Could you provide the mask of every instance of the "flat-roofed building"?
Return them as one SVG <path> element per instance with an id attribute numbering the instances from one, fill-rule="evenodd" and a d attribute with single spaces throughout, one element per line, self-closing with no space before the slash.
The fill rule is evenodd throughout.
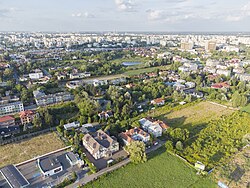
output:
<path id="1" fill-rule="evenodd" d="M 45 176 L 51 176 L 60 172 L 63 171 L 63 167 L 58 158 L 53 156 L 49 156 L 49 157 L 42 158 L 40 159 L 39 157 L 38 162 L 38 166 L 40 170 L 43 175 L 43 176 L 47 177 Z"/>
<path id="2" fill-rule="evenodd" d="M 0 171 L 2 175 L 7 182 L 11 188 L 24 188 L 28 186 L 29 186 L 30 183 L 28 181 L 14 165 L 10 165 L 3 167 Z"/>
<path id="3" fill-rule="evenodd" d="M 11 114 L 18 113 L 24 110 L 24 107 L 22 102 L 18 101 L 16 102 L 4 103 L 0 103 L 0 116 L 9 115 Z"/>

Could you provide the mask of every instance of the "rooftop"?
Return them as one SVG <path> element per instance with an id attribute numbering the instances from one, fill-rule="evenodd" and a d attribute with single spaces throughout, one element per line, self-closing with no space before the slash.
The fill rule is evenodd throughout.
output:
<path id="1" fill-rule="evenodd" d="M 15 188 L 25 187 L 29 185 L 29 182 L 27 180 L 14 165 L 10 165 L 3 167 L 1 170 L 0 169 L 1 173 L 6 180 L 10 186 L 10 187 Z"/>

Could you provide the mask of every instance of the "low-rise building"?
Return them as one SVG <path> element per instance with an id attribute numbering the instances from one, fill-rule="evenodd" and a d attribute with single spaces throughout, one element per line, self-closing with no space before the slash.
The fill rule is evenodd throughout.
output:
<path id="1" fill-rule="evenodd" d="M 39 90 L 35 90 L 37 91 L 33 91 L 33 95 L 34 95 L 37 106 L 44 106 L 57 103 L 73 100 L 74 99 L 73 95 L 72 95 L 68 92 L 58 92 L 60 93 L 46 95 L 45 93 Z"/>
<path id="2" fill-rule="evenodd" d="M 163 129 L 162 128 L 157 121 L 154 121 L 150 119 L 143 118 L 139 120 L 139 122 L 142 128 L 150 134 L 151 134 L 155 137 L 159 137 L 162 136 Z"/>
<path id="3" fill-rule="evenodd" d="M 230 76 L 231 74 L 231 70 L 217 69 L 216 73 L 220 75 Z"/>
<path id="4" fill-rule="evenodd" d="M 19 133 L 20 130 L 18 125 L 16 125 L 15 120 L 15 118 L 11 116 L 2 116 L 4 117 L 0 117 L 0 136 L 5 137 L 18 133 Z"/>
<path id="5" fill-rule="evenodd" d="M 99 158 L 108 157 L 106 158 L 112 157 L 112 155 L 113 153 L 118 151 L 119 149 L 119 143 L 103 131 L 102 130 L 98 130 L 92 135 L 88 133 L 84 135 L 84 136 L 82 139 L 83 146 L 87 149 L 90 154 L 96 159 L 101 159 Z"/>
<path id="6" fill-rule="evenodd" d="M 102 119 L 108 119 L 108 118 L 113 116 L 113 112 L 109 110 L 110 111 L 103 111 L 100 113 L 98 113 L 99 118 Z"/>
<path id="7" fill-rule="evenodd" d="M 151 104 L 161 106 L 159 105 L 164 105 L 165 103 L 165 99 L 161 98 L 158 98 L 153 100 L 152 99 Z"/>
<path id="8" fill-rule="evenodd" d="M 24 110 L 24 107 L 22 102 L 18 101 L 16 102 L 8 102 L 0 103 L 0 116 L 14 114 L 14 113 L 18 113 Z"/>
<path id="9" fill-rule="evenodd" d="M 87 72 L 83 73 L 73 73 L 69 74 L 70 79 L 79 79 L 89 77 L 91 76 L 91 73 Z"/>
<path id="10" fill-rule="evenodd" d="M 36 115 L 36 112 L 35 112 L 31 110 L 28 110 L 20 112 L 19 116 L 22 124 L 24 125 L 27 124 L 32 123 L 33 120 Z"/>
<path id="11" fill-rule="evenodd" d="M 230 87 L 230 86 L 227 82 L 224 82 L 220 83 L 216 83 L 211 85 L 211 88 L 218 89 L 226 88 L 226 89 Z"/>
<path id="12" fill-rule="evenodd" d="M 129 130 L 128 130 L 125 132 L 120 133 L 119 136 L 120 137 L 121 137 L 125 145 L 129 144 L 134 141 L 141 141 L 145 143 L 149 142 L 150 140 L 150 135 L 146 132 L 139 128 L 133 128 Z"/>
<path id="13" fill-rule="evenodd" d="M 63 171 L 63 167 L 58 158 L 53 156 L 47 156 L 49 157 L 42 158 L 37 160 L 38 166 L 41 172 L 44 177 L 51 176 L 60 172 Z"/>
<path id="14" fill-rule="evenodd" d="M 29 78 L 32 80 L 37 80 L 43 78 L 43 76 L 44 76 L 42 71 L 40 69 L 36 69 L 33 73 L 29 73 Z"/>
<path id="15" fill-rule="evenodd" d="M 63 125 L 65 130 L 71 130 L 71 129 L 80 127 L 80 123 L 77 121 Z"/>

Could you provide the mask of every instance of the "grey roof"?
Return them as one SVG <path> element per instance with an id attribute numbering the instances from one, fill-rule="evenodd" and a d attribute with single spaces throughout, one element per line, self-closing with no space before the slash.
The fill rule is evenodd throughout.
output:
<path id="1" fill-rule="evenodd" d="M 39 165 L 42 171 L 45 172 L 52 170 L 61 166 L 62 166 L 60 162 L 57 157 L 51 156 L 47 157 L 44 158 L 40 159 L 39 160 Z"/>
<path id="2" fill-rule="evenodd" d="M 3 176 L 6 180 L 10 186 L 10 187 L 15 188 L 20 188 L 25 187 L 29 185 L 29 182 L 27 180 L 14 165 L 10 165 L 3 167 L 1 170 L 1 172 Z"/>
<path id="3" fill-rule="evenodd" d="M 71 160 L 69 161 L 73 163 L 77 162 L 77 158 L 74 153 L 70 152 L 66 154 L 68 160 Z"/>

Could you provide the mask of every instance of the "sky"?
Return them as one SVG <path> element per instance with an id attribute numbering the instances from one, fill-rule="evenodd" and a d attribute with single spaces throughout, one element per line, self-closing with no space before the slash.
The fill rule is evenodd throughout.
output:
<path id="1" fill-rule="evenodd" d="M 242 31 L 246 32 L 250 32 L 250 0 L 158 0 L 0 0 L 0 31 L 35 31 L 82 32 L 95 31 L 99 32 L 106 31 L 111 31 L 115 32 L 124 31 L 136 31 L 141 32 L 148 31 L 171 32 L 186 32 L 190 31 L 197 32 L 230 32 L 234 31 L 238 32 Z"/>

